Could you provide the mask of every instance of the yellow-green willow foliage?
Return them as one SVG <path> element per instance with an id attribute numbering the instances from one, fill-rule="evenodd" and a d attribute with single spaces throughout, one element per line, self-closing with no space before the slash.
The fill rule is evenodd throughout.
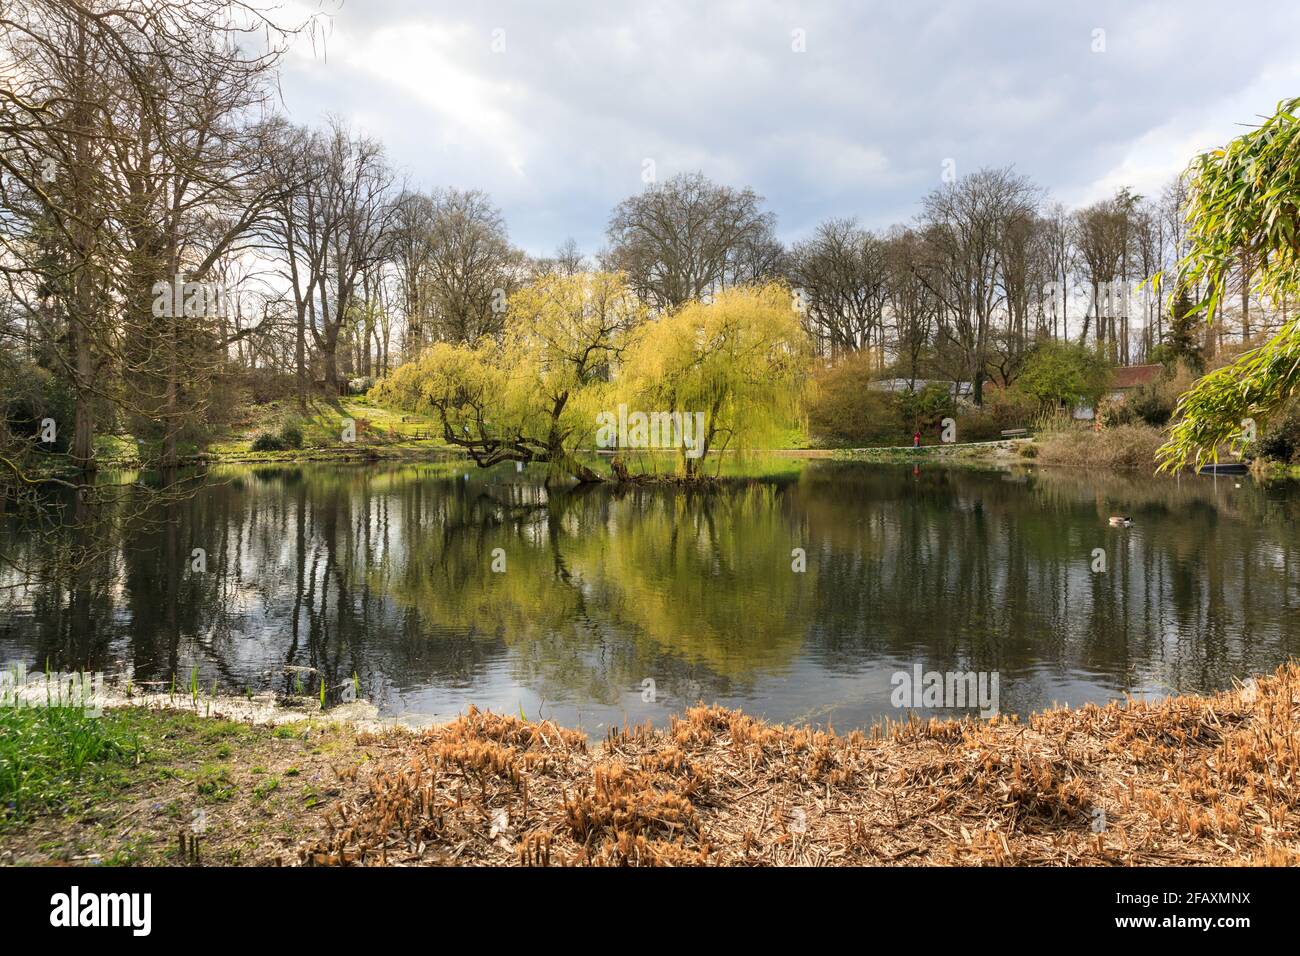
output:
<path id="1" fill-rule="evenodd" d="M 647 311 L 615 273 L 585 273 L 572 276 L 549 275 L 514 293 L 508 300 L 503 339 L 483 339 L 472 347 L 439 343 L 377 385 L 372 394 L 377 402 L 435 415 L 443 425 L 444 439 L 467 449 L 478 464 L 487 467 L 503 461 L 547 462 L 554 475 L 568 474 L 587 480 L 598 478 L 574 456 L 592 444 L 597 413 L 609 404 L 612 364 L 629 331 L 644 319 Z"/>
<path id="2" fill-rule="evenodd" d="M 710 451 L 750 449 L 774 437 L 798 416 L 811 351 L 788 288 L 775 283 L 762 286 L 734 287 L 717 294 L 709 302 L 692 301 L 673 313 L 635 329 L 623 357 L 619 394 L 628 404 L 642 409 L 704 415 L 704 455 L 693 459 L 680 452 L 681 468 L 692 475 Z"/>
<path id="3" fill-rule="evenodd" d="M 709 451 L 756 448 L 798 417 L 810 351 L 789 290 L 780 284 L 728 289 L 706 302 L 694 302 L 653 321 L 617 273 L 545 276 L 509 297 L 503 339 L 486 339 L 471 347 L 438 343 L 376 385 L 371 395 L 379 403 L 435 415 L 443 425 L 444 439 L 464 447 L 485 468 L 503 461 L 548 462 L 553 475 L 569 474 L 588 481 L 600 478 L 575 456 L 593 447 L 598 417 L 624 403 L 640 411 L 703 415 L 703 454 L 692 458 L 679 448 L 681 470 L 694 475 Z"/>
<path id="4" fill-rule="evenodd" d="M 791 551 L 802 539 L 796 519 L 779 508 L 779 491 L 769 484 L 751 483 L 701 491 L 638 485 L 625 492 L 601 489 L 544 496 L 524 485 L 511 492 L 496 484 L 491 495 L 452 488 L 434 511 L 394 524 L 393 560 L 370 581 L 380 591 L 448 627 L 497 636 L 527 657 L 533 643 L 571 639 L 576 649 L 584 640 L 573 636 L 574 621 L 581 622 L 591 640 L 614 634 L 633 642 L 638 653 L 622 662 L 632 669 L 621 675 L 622 687 L 644 678 L 646 664 L 665 653 L 740 680 L 789 665 L 798 655 L 816 611 L 818 570 L 814 561 L 804 573 L 793 573 Z M 577 679 L 591 668 L 573 667 Z"/>

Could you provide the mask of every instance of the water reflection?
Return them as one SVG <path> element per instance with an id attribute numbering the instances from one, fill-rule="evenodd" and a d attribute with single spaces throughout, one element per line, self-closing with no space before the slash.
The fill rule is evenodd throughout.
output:
<path id="1" fill-rule="evenodd" d="M 843 730 L 889 714 L 890 675 L 919 661 L 928 669 L 999 671 L 1004 712 L 1139 693 L 1210 690 L 1297 654 L 1300 624 L 1291 608 L 1297 557 L 1296 490 L 1185 478 L 1179 482 L 1047 474 L 1034 476 L 814 462 L 773 481 L 752 481 L 713 491 L 598 487 L 550 493 L 529 473 L 474 471 L 455 463 L 238 468 L 215 471 L 198 494 L 129 520 L 112 547 L 78 571 L 27 578 L 12 570 L 0 575 L 0 657 L 38 667 L 132 670 L 136 679 L 186 682 L 193 667 L 204 687 L 316 691 L 321 673 L 333 698 L 353 679 L 386 711 L 442 720 L 472 704 L 579 723 L 596 733 L 610 722 L 660 720 L 694 699 L 718 700 L 776 720 L 830 722 Z M 5 550 L 39 568 L 44 541 L 10 522 L 3 527 Z M 794 548 L 806 549 L 807 572 L 792 572 Z M 1110 514 L 1132 515 L 1132 528 L 1108 527 Z M 1108 571 L 1090 569 L 1097 548 L 1104 549 Z M 196 549 L 203 549 L 207 571 L 193 571 Z M 655 700 L 642 699 L 644 680 L 654 680 Z"/>

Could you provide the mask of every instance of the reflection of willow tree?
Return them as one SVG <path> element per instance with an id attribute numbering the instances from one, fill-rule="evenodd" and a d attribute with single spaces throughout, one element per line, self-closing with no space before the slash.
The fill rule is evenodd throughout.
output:
<path id="1" fill-rule="evenodd" d="M 268 670 L 277 689 L 294 689 L 285 666 L 315 667 L 335 689 L 357 674 L 381 687 L 490 690 L 502 670 L 546 699 L 615 702 L 650 676 L 669 697 L 730 693 L 803 660 L 799 681 L 857 673 L 889 661 L 1002 671 L 1003 704 L 1014 706 L 1043 682 L 1083 675 L 1115 687 L 1160 683 L 1176 688 L 1213 686 L 1300 652 L 1300 628 L 1288 611 L 1300 572 L 1295 493 L 1196 480 L 1131 482 L 1039 473 L 1028 479 L 966 471 L 896 469 L 829 463 L 809 464 L 795 481 L 736 483 L 711 489 L 603 485 L 549 494 L 534 473 L 464 470 L 464 464 L 229 469 L 199 494 L 147 509 L 96 563 L 25 581 L 0 568 L 0 647 L 42 666 L 111 668 L 119 661 L 134 663 L 138 679 L 185 679 L 196 663 L 204 686 L 257 686 Z M 0 529 L 27 564 L 40 564 L 42 536 L 27 536 L 11 518 Z M 1106 548 L 1109 571 L 1094 575 L 1088 566 L 1094 547 Z M 791 548 L 807 549 L 807 574 L 791 572 Z M 206 549 L 208 572 L 190 570 L 192 550 Z M 1132 514 L 1132 528 L 1108 528 L 1109 514 Z M 493 549 L 504 550 L 506 573 L 492 573 Z"/>
<path id="2" fill-rule="evenodd" d="M 791 549 L 808 544 L 797 532 L 798 523 L 782 511 L 780 490 L 770 485 L 753 482 L 722 491 L 688 492 L 643 487 L 616 496 L 610 507 L 610 532 L 600 543 L 600 551 L 580 551 L 588 572 L 609 582 L 619 616 L 665 650 L 688 659 L 702 661 L 723 674 L 741 676 L 787 664 L 800 651 L 812 619 L 818 571 L 811 562 L 805 574 L 792 571 Z"/>
<path id="3" fill-rule="evenodd" d="M 556 645 L 578 648 L 595 643 L 603 655 L 632 637 L 639 649 L 610 664 L 638 665 L 616 677 L 624 688 L 657 671 L 646 667 L 666 657 L 701 665 L 727 679 L 741 679 L 786 663 L 798 653 L 810 622 L 814 573 L 792 573 L 790 550 L 800 543 L 778 505 L 778 490 L 757 484 L 697 493 L 645 487 L 549 495 L 536 486 L 495 484 L 478 495 L 442 496 L 443 511 L 431 523 L 426 513 L 405 527 L 405 560 L 387 566 L 392 596 L 416 607 L 429 620 L 499 636 L 531 666 L 555 660 Z M 495 574 L 491 569 L 494 549 L 504 552 L 507 571 Z M 559 666 L 577 659 L 560 651 Z"/>

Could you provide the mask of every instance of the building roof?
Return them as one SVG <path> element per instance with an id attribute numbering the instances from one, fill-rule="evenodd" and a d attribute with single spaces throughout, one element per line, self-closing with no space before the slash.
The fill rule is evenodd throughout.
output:
<path id="1" fill-rule="evenodd" d="M 1146 365 L 1125 366 L 1114 369 L 1113 387 L 1117 389 L 1128 389 L 1153 382 L 1161 372 L 1163 366 L 1159 364 L 1150 364 Z"/>

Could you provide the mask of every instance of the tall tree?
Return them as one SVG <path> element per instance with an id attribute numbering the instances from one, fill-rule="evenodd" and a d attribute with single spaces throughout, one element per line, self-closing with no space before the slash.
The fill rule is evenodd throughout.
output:
<path id="1" fill-rule="evenodd" d="M 926 256 L 917 273 L 941 302 L 940 338 L 953 348 L 958 360 L 960 376 L 970 382 L 974 401 L 981 404 L 995 328 L 995 315 L 1005 299 L 1001 277 L 1009 230 L 1034 212 L 1038 192 L 1027 179 L 1006 168 L 980 170 L 937 188 L 925 198 L 919 224 L 925 238 Z"/>
<path id="2" fill-rule="evenodd" d="M 524 270 L 524 256 L 511 246 L 502 215 L 483 191 L 437 190 L 431 195 L 429 251 L 425 275 L 428 304 L 438 340 L 469 345 L 485 335 L 498 335 L 503 331 L 506 300 L 518 286 Z"/>
<path id="3" fill-rule="evenodd" d="M 283 131 L 278 139 L 278 154 L 282 157 L 279 201 L 275 204 L 276 220 L 271 230 L 285 275 L 292 286 L 300 329 L 304 325 L 319 356 L 325 391 L 333 397 L 341 393 L 340 342 L 347 342 L 352 324 L 364 315 L 362 282 L 388 253 L 389 231 L 396 209 L 391 190 L 393 179 L 381 145 L 374 139 L 352 132 L 339 119 L 331 119 L 326 132 Z M 299 343 L 299 395 L 302 402 L 305 359 Z"/>
<path id="4" fill-rule="evenodd" d="M 831 355 L 875 347 L 878 364 L 883 365 L 883 343 L 884 313 L 888 290 L 889 272 L 885 242 L 852 219 L 833 219 L 819 225 L 810 239 L 796 244 L 791 251 L 789 273 L 796 295 L 804 310 L 806 326 L 811 336 Z"/>
<path id="5" fill-rule="evenodd" d="M 606 231 L 611 246 L 606 257 L 609 267 L 624 272 L 635 291 L 658 309 L 670 309 L 701 297 L 726 283 L 730 275 L 741 277 L 767 271 L 773 255 L 774 216 L 760 208 L 761 200 L 750 188 L 738 190 L 712 182 L 701 173 L 682 173 L 622 201 L 614 210 Z"/>

